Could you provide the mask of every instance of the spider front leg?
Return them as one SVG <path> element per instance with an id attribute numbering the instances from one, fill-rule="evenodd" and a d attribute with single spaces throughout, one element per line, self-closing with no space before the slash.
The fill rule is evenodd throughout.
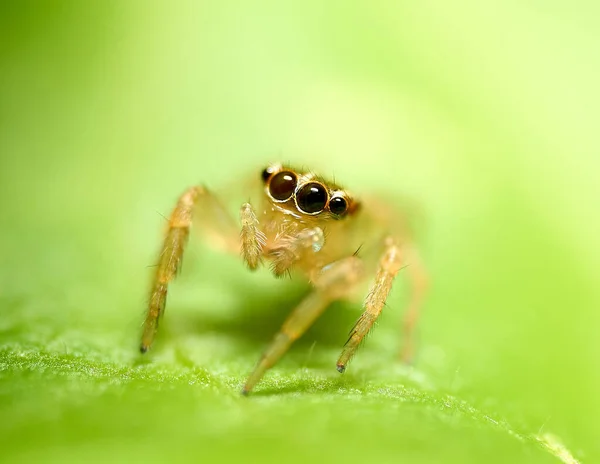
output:
<path id="1" fill-rule="evenodd" d="M 353 287 L 362 278 L 363 272 L 362 261 L 355 255 L 335 262 L 322 268 L 313 281 L 315 288 L 293 311 L 288 317 L 275 337 L 271 344 L 263 354 L 259 362 L 247 380 L 241 394 L 248 394 L 268 369 L 276 363 L 290 347 L 294 341 L 301 337 L 323 312 L 331 302 L 338 300 L 349 294 Z"/>
<path id="2" fill-rule="evenodd" d="M 158 327 L 159 320 L 164 311 L 167 297 L 168 285 L 175 277 L 180 268 L 185 248 L 194 216 L 198 216 L 197 211 L 201 213 L 201 226 L 217 245 L 228 250 L 239 250 L 238 231 L 235 222 L 214 195 L 202 186 L 196 186 L 188 189 L 180 197 L 168 220 L 168 224 L 151 289 L 147 313 L 144 324 L 140 347 L 140 351 L 144 353 L 151 347 Z"/>
<path id="3" fill-rule="evenodd" d="M 385 251 L 380 259 L 376 275 L 375 280 L 369 292 L 364 304 L 364 311 L 354 326 L 339 358 L 337 364 L 337 369 L 340 373 L 344 372 L 348 363 L 355 353 L 358 347 L 379 316 L 391 290 L 394 278 L 402 267 L 405 260 L 402 247 L 398 245 L 394 239 L 388 237 L 385 244 Z"/>

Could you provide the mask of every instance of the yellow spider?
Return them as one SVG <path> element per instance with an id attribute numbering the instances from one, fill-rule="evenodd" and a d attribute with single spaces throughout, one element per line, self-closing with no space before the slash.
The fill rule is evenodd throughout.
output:
<path id="1" fill-rule="evenodd" d="M 334 300 L 349 298 L 370 273 L 374 278 L 364 303 L 364 311 L 354 326 L 337 362 L 337 370 L 343 374 L 348 363 L 382 311 L 396 275 L 405 266 L 412 285 L 412 295 L 404 321 L 404 336 L 403 359 L 409 362 L 413 352 L 413 332 L 427 283 L 427 277 L 416 249 L 406 230 L 404 217 L 377 199 L 359 201 L 343 188 L 316 175 L 275 163 L 262 171 L 262 201 L 256 206 L 245 202 L 240 209 L 241 229 L 214 195 L 202 186 L 191 187 L 182 194 L 171 214 L 152 287 L 140 348 L 143 354 L 151 347 L 165 305 L 169 283 L 177 274 L 192 223 L 196 222 L 209 235 L 227 249 L 241 255 L 250 270 L 254 270 L 265 260 L 270 261 L 273 274 L 278 277 L 293 271 L 301 272 L 312 286 L 312 290 L 291 313 L 245 383 L 242 393 L 248 394 L 264 374 L 314 322 Z"/>

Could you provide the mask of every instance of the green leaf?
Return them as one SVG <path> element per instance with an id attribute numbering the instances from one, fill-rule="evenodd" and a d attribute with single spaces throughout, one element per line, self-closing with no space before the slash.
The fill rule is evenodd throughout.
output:
<path id="1" fill-rule="evenodd" d="M 600 414 L 599 328 L 600 194 L 597 124 L 600 93 L 598 6 L 579 2 L 372 2 L 364 5 L 336 2 L 131 2 L 1 3 L 0 18 L 0 462 L 160 461 L 489 463 L 596 462 L 600 457 L 596 420 Z M 172 287 L 155 348 L 142 358 L 136 348 L 164 218 L 185 187 L 200 183 L 217 190 L 234 215 L 242 203 L 261 194 L 249 188 L 270 160 L 290 161 L 330 176 L 362 199 L 375 191 L 393 204 L 406 197 L 432 284 L 419 324 L 416 363 L 408 368 L 398 361 L 401 323 L 409 289 L 401 273 L 377 326 L 344 374 L 337 373 L 334 363 L 359 312 L 359 303 L 335 304 L 268 374 L 247 399 L 239 394 L 243 382 L 282 321 L 307 290 L 303 283 L 273 279 L 267 269 L 248 274 L 236 256 L 224 256 L 192 236 L 181 275 Z"/>

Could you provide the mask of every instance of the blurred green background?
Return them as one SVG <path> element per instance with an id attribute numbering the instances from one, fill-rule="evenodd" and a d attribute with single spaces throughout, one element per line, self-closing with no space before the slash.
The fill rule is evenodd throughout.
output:
<path id="1" fill-rule="evenodd" d="M 600 262 L 600 144 L 598 137 L 600 97 L 600 9 L 596 2 L 539 1 L 451 2 L 156 2 L 132 1 L 1 2 L 0 18 L 0 461 L 114 461 L 384 462 L 561 462 L 596 462 L 600 457 L 598 418 L 600 411 L 598 266 Z M 334 370 L 338 353 L 359 311 L 350 305 L 335 305 L 272 371 L 249 399 L 238 396 L 241 384 L 288 311 L 306 291 L 302 284 L 272 279 L 267 270 L 250 275 L 236 257 L 224 256 L 193 240 L 180 278 L 173 287 L 159 340 L 150 357 L 140 360 L 135 350 L 150 276 L 165 216 L 184 187 L 200 182 L 215 188 L 258 174 L 266 162 L 279 159 L 313 167 L 359 194 L 376 189 L 415 198 L 426 220 L 418 240 L 433 283 L 419 329 L 420 351 L 413 369 L 397 364 L 400 322 L 407 287 L 400 279 L 376 329 L 343 377 Z M 243 189 L 230 199 L 235 206 L 248 198 Z"/>

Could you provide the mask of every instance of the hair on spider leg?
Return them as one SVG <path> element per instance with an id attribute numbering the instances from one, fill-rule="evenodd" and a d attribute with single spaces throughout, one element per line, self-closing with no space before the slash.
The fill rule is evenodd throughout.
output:
<path id="1" fill-rule="evenodd" d="M 302 366 L 302 369 L 308 369 L 308 365 L 313 353 L 315 347 L 317 343 L 316 339 L 311 345 L 309 349 L 306 357 L 304 362 Z"/>
<path id="2" fill-rule="evenodd" d="M 159 261 L 154 264 L 150 265 L 147 265 L 146 268 L 154 268 L 159 266 L 160 264 L 160 260 L 163 256 L 164 255 L 166 250 L 163 249 L 158 257 L 159 259 Z M 160 214 L 159 212 L 158 214 Z"/>
<path id="3" fill-rule="evenodd" d="M 364 243 L 362 243 L 356 250 L 353 254 L 353 256 L 358 257 L 360 257 L 360 252 L 364 245 Z"/>
<path id="4" fill-rule="evenodd" d="M 364 313 L 357 319 L 357 320 L 354 325 L 349 332 L 349 336 L 347 340 L 344 345 L 344 346 L 348 344 L 353 335 L 356 333 L 356 329 L 359 323 L 366 317 Z M 371 329 L 360 342 L 361 344 L 364 343 L 365 338 L 370 335 Z M 378 321 L 375 321 L 372 327 L 372 328 L 376 326 L 378 323 Z"/>
<path id="5" fill-rule="evenodd" d="M 169 219 L 160 212 L 161 211 L 156 210 L 154 211 L 166 221 L 169 222 Z"/>
<path id="6" fill-rule="evenodd" d="M 292 278 L 291 272 L 291 268 L 287 268 L 280 270 L 278 270 L 278 266 L 276 261 L 272 261 L 270 265 L 270 270 L 272 271 L 276 279 L 282 279 L 286 277 L 290 279 Z"/>

